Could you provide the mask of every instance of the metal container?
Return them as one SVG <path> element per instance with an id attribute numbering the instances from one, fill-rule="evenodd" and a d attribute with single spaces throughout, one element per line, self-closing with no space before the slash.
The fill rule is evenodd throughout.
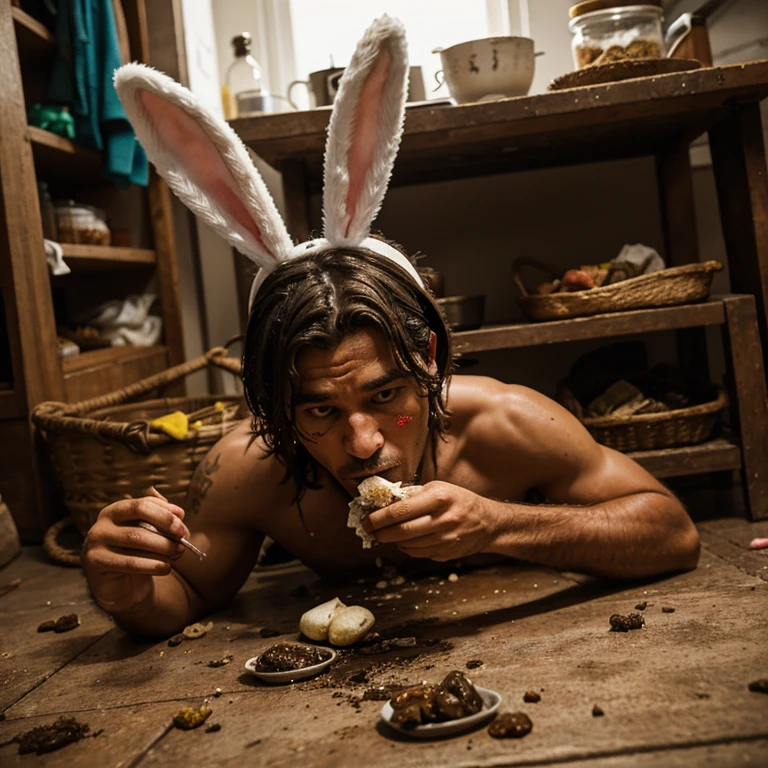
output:
<path id="1" fill-rule="evenodd" d="M 474 296 L 455 296 L 437 299 L 437 303 L 440 307 L 450 327 L 454 331 L 472 330 L 481 327 L 484 321 L 486 295 L 476 295 Z"/>

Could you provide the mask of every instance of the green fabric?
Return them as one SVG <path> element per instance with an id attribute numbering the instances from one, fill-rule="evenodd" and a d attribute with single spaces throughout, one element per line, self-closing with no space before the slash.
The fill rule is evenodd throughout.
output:
<path id="1" fill-rule="evenodd" d="M 147 186 L 148 180 L 148 162 L 143 149 L 138 143 L 112 83 L 114 70 L 122 65 L 112 4 L 112 0 L 58 0 L 58 13 L 56 29 L 58 51 L 48 88 L 48 100 L 69 105 L 75 121 L 76 141 L 104 152 L 103 175 L 120 186 L 127 186 L 131 183 Z"/>

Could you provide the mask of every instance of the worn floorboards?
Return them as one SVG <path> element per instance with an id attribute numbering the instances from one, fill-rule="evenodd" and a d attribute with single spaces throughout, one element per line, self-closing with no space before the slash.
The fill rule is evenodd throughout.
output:
<path id="1" fill-rule="evenodd" d="M 768 522 L 751 524 L 736 518 L 716 518 L 699 524 L 704 550 L 697 570 L 641 584 L 608 584 L 532 566 L 514 564 L 462 572 L 455 583 L 433 576 L 381 592 L 368 582 L 333 589 L 302 567 L 292 564 L 255 572 L 232 605 L 212 617 L 214 628 L 207 636 L 175 647 L 129 638 L 91 603 L 80 572 L 49 565 L 38 550 L 30 549 L 0 573 L 0 586 L 20 578 L 19 587 L 0 598 L 0 744 L 29 729 L 71 712 L 100 734 L 46 756 L 18 755 L 14 743 L 0 747 L 0 765 L 175 767 L 189 764 L 327 767 L 368 765 L 397 768 L 413 766 L 593 766 L 597 768 L 768 765 L 768 696 L 748 691 L 749 681 L 768 677 L 768 552 L 750 552 L 746 547 L 753 536 L 768 536 Z M 476 683 L 502 693 L 504 711 L 525 710 L 534 722 L 533 732 L 522 740 L 494 740 L 483 729 L 441 742 L 411 742 L 391 735 L 377 720 L 382 701 L 358 701 L 366 689 L 389 682 L 408 683 L 440 679 L 453 668 L 464 669 L 471 659 L 483 664 L 469 673 Z M 337 594 L 347 602 L 368 605 L 377 616 L 377 628 L 384 636 L 415 637 L 417 646 L 373 656 L 346 655 L 330 675 L 290 686 L 267 687 L 245 673 L 243 663 L 277 641 L 259 634 L 264 627 L 281 632 L 279 639 L 297 639 L 297 621 L 304 610 Z M 185 704 L 199 704 L 208 696 L 219 732 L 169 730 L 172 714 Z M 645 628 L 624 634 L 608 632 L 610 614 L 631 612 L 639 601 L 647 601 Z M 36 632 L 41 620 L 78 612 L 82 626 L 63 634 Z M 530 688 L 541 692 L 540 703 L 524 704 L 523 693 Z M 230 655 L 233 662 L 214 669 L 206 664 Z M 293 596 L 299 584 L 307 587 L 307 597 Z M 594 703 L 604 710 L 604 717 L 592 717 Z"/>

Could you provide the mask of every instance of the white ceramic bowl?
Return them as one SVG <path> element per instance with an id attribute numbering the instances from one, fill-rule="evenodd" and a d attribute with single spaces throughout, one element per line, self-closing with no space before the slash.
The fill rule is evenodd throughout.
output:
<path id="1" fill-rule="evenodd" d="M 493 37 L 464 42 L 445 49 L 436 49 L 440 54 L 445 81 L 453 98 L 460 104 L 527 95 L 534 77 L 534 42 L 531 38 L 517 37 Z"/>
<path id="2" fill-rule="evenodd" d="M 381 718 L 392 728 L 405 735 L 420 739 L 435 739 L 458 735 L 468 731 L 491 719 L 497 712 L 503 699 L 499 693 L 476 685 L 475 688 L 483 700 L 483 709 L 478 713 L 461 718 L 444 722 L 421 725 L 410 728 L 404 728 L 397 724 L 390 721 L 394 710 L 388 700 L 381 709 Z"/>
<path id="3" fill-rule="evenodd" d="M 259 656 L 249 659 L 245 664 L 246 670 L 265 682 L 276 684 L 286 684 L 313 677 L 321 672 L 331 665 L 337 657 L 337 653 L 331 649 L 327 648 L 318 648 L 321 650 L 330 654 L 329 658 L 317 664 L 299 669 L 280 672 L 265 672 L 257 670 L 255 666 Z M 301 644 L 310 647 L 318 647 L 307 644 Z"/>

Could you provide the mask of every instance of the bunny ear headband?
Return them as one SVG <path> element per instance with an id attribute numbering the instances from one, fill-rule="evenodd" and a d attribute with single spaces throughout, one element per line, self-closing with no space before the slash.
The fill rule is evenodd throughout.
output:
<path id="1" fill-rule="evenodd" d="M 114 84 L 128 117 L 150 160 L 181 201 L 233 246 L 260 267 L 251 290 L 250 303 L 262 281 L 282 262 L 309 252 L 318 253 L 338 246 L 369 249 L 398 263 L 423 288 L 423 283 L 411 262 L 393 246 L 369 236 L 371 223 L 381 208 L 403 131 L 408 69 L 404 26 L 386 15 L 375 21 L 362 37 L 343 76 L 334 103 L 325 151 L 323 204 L 324 236 L 295 246 L 272 199 L 245 146 L 229 125 L 207 110 L 192 93 L 167 76 L 139 63 L 127 64 L 115 71 Z"/>

